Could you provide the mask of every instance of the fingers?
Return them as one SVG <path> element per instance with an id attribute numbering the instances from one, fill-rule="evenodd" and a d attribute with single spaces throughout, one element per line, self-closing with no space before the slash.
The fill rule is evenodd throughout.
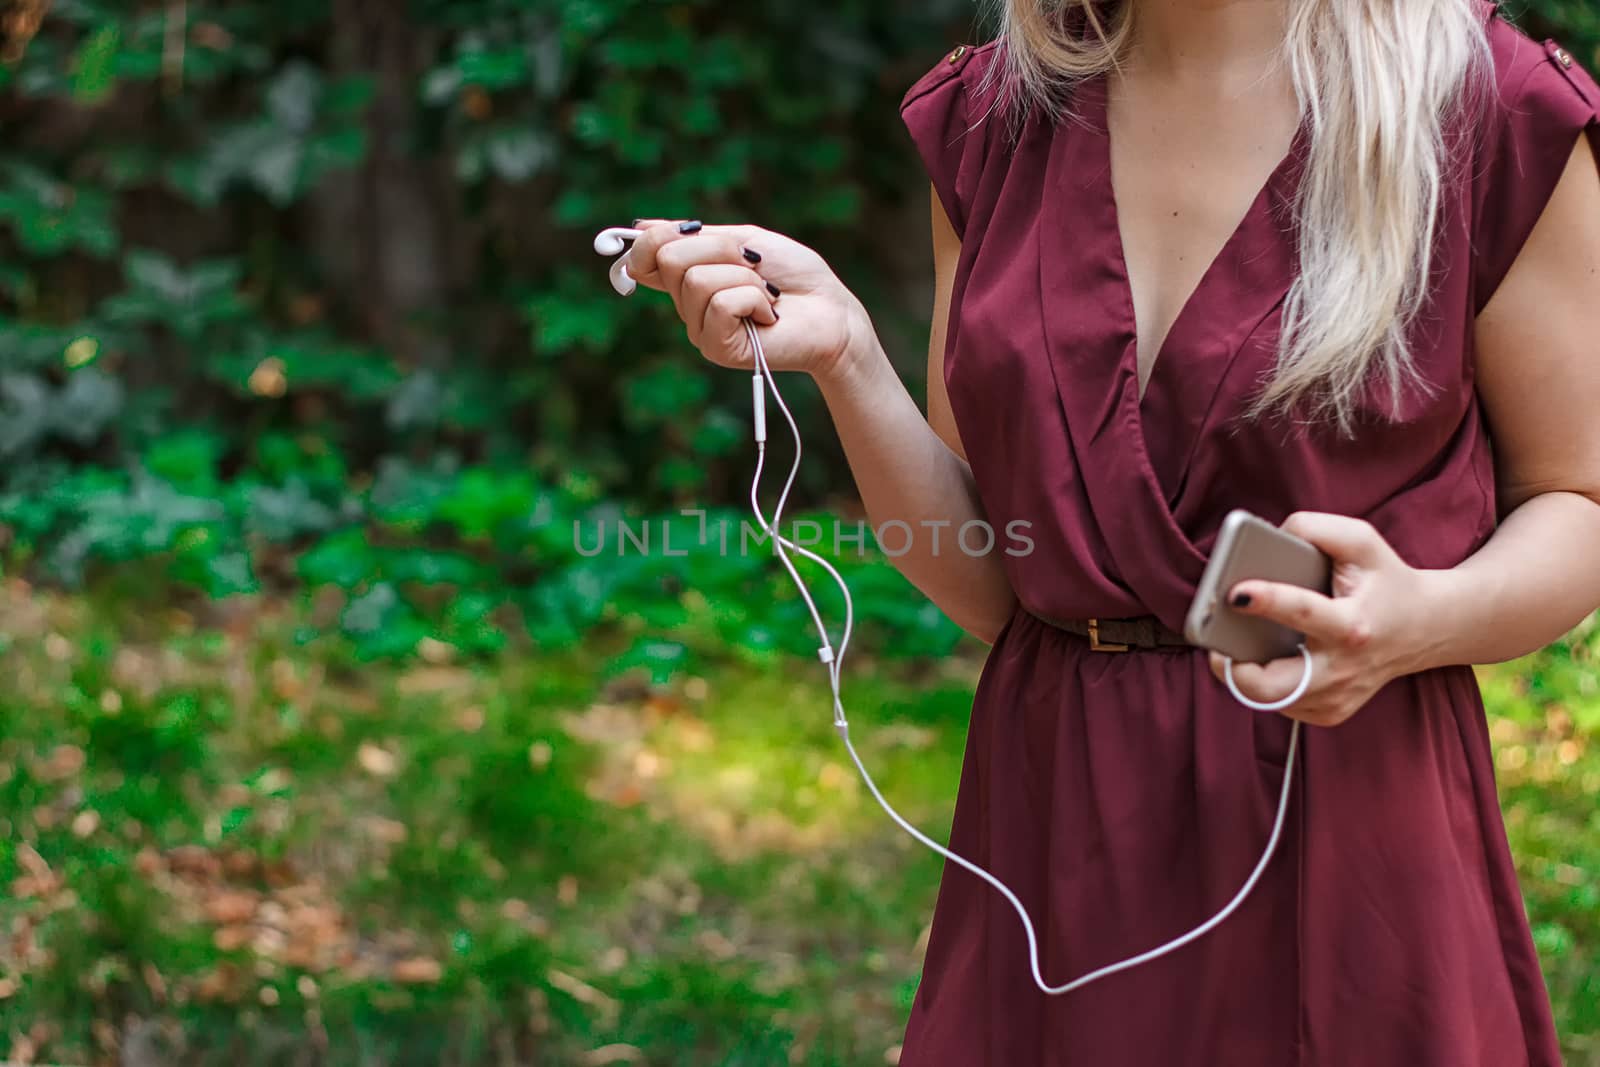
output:
<path id="1" fill-rule="evenodd" d="M 627 255 L 629 273 L 641 284 L 674 292 L 683 271 L 697 262 L 747 263 L 743 251 L 747 242 L 764 232 L 759 227 L 740 225 L 705 225 L 693 220 L 677 221 L 640 219 L 638 228 L 644 230 L 633 243 Z"/>
<path id="2" fill-rule="evenodd" d="M 1332 513 L 1301 511 L 1289 515 L 1281 525 L 1282 529 L 1308 541 L 1336 560 L 1364 566 L 1373 566 L 1379 563 L 1390 550 L 1387 543 L 1369 522 L 1361 519 Z"/>
<path id="3" fill-rule="evenodd" d="M 665 235 L 669 241 L 673 235 L 688 235 L 695 233 L 704 233 L 730 236 L 744 240 L 770 233 L 761 227 L 747 224 L 705 224 L 695 220 L 646 219 L 635 220 L 635 228 L 647 230 L 660 226 L 666 226 L 668 231 Z M 686 228 L 681 234 L 680 227 Z"/>
<path id="4" fill-rule="evenodd" d="M 1334 598 L 1292 584 L 1251 579 L 1237 582 L 1229 591 L 1229 606 L 1237 612 L 1271 619 L 1318 642 L 1360 648 L 1372 640 L 1370 626 L 1348 599 Z"/>
<path id="5" fill-rule="evenodd" d="M 762 298 L 766 309 L 754 308 L 748 314 L 758 314 L 757 321 L 765 325 L 777 321 L 770 305 L 776 298 L 761 275 L 748 266 L 703 262 L 693 264 L 685 270 L 674 298 L 680 316 L 686 325 L 690 341 L 699 347 L 703 334 L 711 327 L 710 310 L 714 298 L 719 292 L 739 288 L 754 289 Z"/>
<path id="6" fill-rule="evenodd" d="M 641 231 L 626 255 L 629 274 L 640 284 L 668 292 L 691 340 L 707 359 L 728 367 L 749 368 L 753 358 L 744 324 L 746 318 L 761 326 L 774 326 L 780 317 L 773 305 L 781 291 L 754 267 L 763 259 L 748 243 L 773 235 L 759 227 L 746 225 L 705 225 L 695 220 L 642 219 L 634 220 L 634 229 Z"/>
<path id="7" fill-rule="evenodd" d="M 701 233 L 691 236 L 681 236 L 660 247 L 655 256 L 656 268 L 666 291 L 673 295 L 675 300 L 680 298 L 686 272 L 693 267 L 713 264 L 749 266 L 742 258 L 740 243 L 731 237 Z M 680 316 L 687 309 L 679 305 Z M 686 324 L 692 320 L 685 316 Z"/>
<path id="8" fill-rule="evenodd" d="M 1291 656 L 1278 658 L 1263 664 L 1244 663 L 1236 661 L 1233 665 L 1233 677 L 1241 693 L 1260 702 L 1271 702 L 1284 698 L 1298 686 L 1305 667 L 1304 657 L 1297 652 Z M 1220 681 L 1225 679 L 1224 663 L 1225 657 L 1220 653 L 1212 651 L 1209 656 L 1212 673 Z M 1314 682 L 1320 676 L 1325 677 L 1326 672 L 1318 670 L 1320 653 L 1312 652 Z"/>
<path id="9" fill-rule="evenodd" d="M 1378 624 L 1365 590 L 1403 563 L 1382 536 L 1365 520 L 1319 512 L 1295 512 L 1286 519 L 1281 527 L 1316 546 L 1334 560 L 1334 597 L 1293 585 L 1256 579 L 1239 581 L 1228 592 L 1230 608 L 1241 613 L 1267 618 L 1305 635 L 1312 675 L 1307 691 L 1292 705 L 1279 713 L 1310 725 L 1333 726 L 1343 722 L 1360 709 L 1389 675 L 1382 673 L 1374 627 Z M 1264 664 L 1233 664 L 1233 678 L 1241 695 L 1266 704 L 1286 698 L 1299 684 L 1306 660 L 1292 655 Z M 1209 658 L 1213 675 L 1224 680 L 1224 658 L 1213 652 Z"/>
<path id="10" fill-rule="evenodd" d="M 1339 698 L 1344 683 L 1331 676 L 1328 657 L 1312 651 L 1310 661 L 1311 681 L 1305 693 L 1293 704 L 1276 713 L 1311 725 L 1335 726 L 1349 718 L 1355 708 Z M 1276 659 L 1265 664 L 1233 663 L 1234 684 L 1243 696 L 1259 703 L 1274 703 L 1287 697 L 1299 686 L 1303 673 L 1308 667 L 1304 657 L 1297 655 Z M 1209 667 L 1219 682 L 1225 681 L 1225 656 L 1214 651 L 1209 653 Z"/>
<path id="11" fill-rule="evenodd" d="M 746 317 L 765 327 L 777 324 L 778 316 L 764 287 L 747 285 L 717 290 L 708 301 L 697 347 L 705 357 L 723 366 L 748 370 L 754 359 L 744 325 Z"/>

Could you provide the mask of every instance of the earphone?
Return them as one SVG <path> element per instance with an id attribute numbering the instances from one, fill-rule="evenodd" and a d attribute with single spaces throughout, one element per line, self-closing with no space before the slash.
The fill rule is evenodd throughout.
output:
<path id="1" fill-rule="evenodd" d="M 1207 934 L 1232 914 L 1256 886 L 1277 848 L 1288 808 L 1301 723 L 1296 719 L 1291 728 L 1277 811 L 1263 855 L 1233 898 L 1210 919 L 1164 944 L 1054 986 L 1047 984 L 1040 969 L 1038 937 L 1030 915 L 1012 890 L 993 874 L 936 842 L 908 822 L 888 802 L 865 767 L 852 742 L 841 696 L 841 666 L 853 628 L 853 604 L 847 583 L 828 560 L 782 536 L 780 529 L 782 513 L 801 465 L 802 441 L 797 423 L 778 390 L 755 323 L 743 320 L 753 357 L 752 414 L 757 457 L 749 498 L 754 516 L 771 539 L 774 554 L 790 576 L 808 610 L 819 637 L 818 657 L 827 671 L 832 696 L 834 728 L 874 799 L 896 825 L 922 845 L 988 883 L 1010 904 L 1023 924 L 1028 944 L 1031 973 L 1035 985 L 1047 995 L 1062 995 L 1099 979 L 1161 957 Z M 789 427 L 794 444 L 793 462 L 769 521 L 761 509 L 759 493 L 766 455 L 766 398 L 769 393 Z M 819 564 L 838 586 L 844 598 L 845 619 L 836 650 L 812 596 L 790 557 L 790 551 Z M 638 288 L 626 267 L 628 243 L 644 231 L 615 226 L 598 233 L 593 244 L 600 255 L 620 255 L 609 270 L 613 288 L 625 297 Z M 1231 693 L 1243 704 L 1266 712 L 1286 707 L 1304 694 L 1311 681 L 1312 659 L 1304 644 L 1300 646 L 1306 668 L 1297 689 L 1284 700 L 1265 705 L 1242 696 L 1233 680 L 1231 658 L 1226 662 L 1226 683 Z"/>
<path id="2" fill-rule="evenodd" d="M 596 253 L 603 256 L 618 256 L 610 270 L 610 279 L 614 290 L 624 297 L 631 295 L 637 289 L 637 282 L 627 273 L 625 252 L 628 248 L 628 242 L 640 236 L 641 230 L 625 227 L 611 227 L 596 235 L 593 244 Z"/>

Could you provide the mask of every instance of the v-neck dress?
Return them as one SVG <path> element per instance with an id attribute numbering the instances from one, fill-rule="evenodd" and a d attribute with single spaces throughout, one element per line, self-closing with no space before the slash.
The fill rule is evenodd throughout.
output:
<path id="1" fill-rule="evenodd" d="M 1400 418 L 1387 418 L 1387 392 L 1375 387 L 1361 399 L 1355 436 L 1241 416 L 1273 362 L 1284 302 L 1297 267 L 1291 215 L 1309 144 L 1301 132 L 1173 325 L 1141 399 L 1136 378 L 1135 321 L 1110 182 L 1103 76 L 1078 85 L 1069 118 L 1051 124 L 1035 112 L 1011 139 L 981 78 L 1004 44 L 957 49 L 908 89 L 900 113 L 961 242 L 943 362 L 948 395 L 989 523 L 1025 532 L 1032 549 L 1003 557 L 1020 604 L 991 649 L 977 689 L 951 833 L 952 849 L 990 868 L 1017 892 L 1038 926 L 1044 979 L 1054 985 L 1167 942 L 1216 913 L 1242 886 L 1268 840 L 1284 772 L 1291 720 L 1242 708 L 1210 674 L 1204 652 L 1182 646 L 1108 653 L 1041 620 L 1149 615 L 1178 630 L 1224 514 L 1241 506 L 1275 522 L 1301 508 L 1364 517 L 1415 567 L 1451 568 L 1483 545 L 1497 524 L 1489 431 L 1474 386 L 1473 321 L 1513 263 L 1585 130 L 1600 151 L 1600 86 L 1555 42 L 1534 43 L 1478 0 L 1493 48 L 1496 97 L 1457 139 L 1466 162 L 1447 182 L 1431 299 L 1412 336 L 1417 367 L 1433 389 L 1408 392 Z M 1557 1067 L 1561 1055 L 1497 800 L 1484 708 L 1471 667 L 1456 666 L 1397 678 L 1344 725 L 1303 730 L 1283 839 L 1253 893 L 1220 927 L 1169 955 L 1054 998 L 1032 985 L 1023 928 L 1006 901 L 968 871 L 946 864 L 900 1067 L 1110 1067 L 1244 1065 L 1343 1067 Z"/>

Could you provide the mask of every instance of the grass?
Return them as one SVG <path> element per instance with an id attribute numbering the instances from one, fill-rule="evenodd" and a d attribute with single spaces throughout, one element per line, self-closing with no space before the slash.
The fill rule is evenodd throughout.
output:
<path id="1" fill-rule="evenodd" d="M 580 653 L 458 664 L 434 647 L 410 667 L 356 665 L 336 643 L 305 639 L 293 610 L 261 602 L 148 610 L 126 589 L 69 597 L 0 582 L 0 886 L 0 1058 L 85 1064 L 547 1064 L 868 1065 L 894 1062 L 940 867 L 878 813 L 837 744 L 815 668 L 725 661 L 661 687 L 604 674 L 617 649 L 598 639 Z M 1600 1065 L 1600 813 L 1600 756 L 1589 745 L 1600 733 L 1592 631 L 1559 648 L 1485 674 L 1506 814 L 1571 1063 Z M 942 664 L 853 664 L 851 683 L 865 757 L 906 814 L 940 837 L 947 831 L 977 659 L 969 653 Z"/>

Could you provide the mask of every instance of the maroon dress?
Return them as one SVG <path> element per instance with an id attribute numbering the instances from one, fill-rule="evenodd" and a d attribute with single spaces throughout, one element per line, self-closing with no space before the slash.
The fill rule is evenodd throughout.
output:
<path id="1" fill-rule="evenodd" d="M 1210 673 L 1204 652 L 1180 646 L 1109 654 L 1041 620 L 1151 615 L 1178 629 L 1224 514 L 1240 506 L 1276 522 L 1298 508 L 1366 517 L 1412 566 L 1450 568 L 1482 546 L 1497 522 L 1489 436 L 1474 385 L 1473 324 L 1536 222 L 1583 130 L 1600 145 L 1600 88 L 1564 50 L 1529 40 L 1480 0 L 1494 52 L 1498 97 L 1464 135 L 1468 162 L 1448 185 L 1432 303 L 1416 331 L 1416 363 L 1435 391 L 1408 395 L 1402 419 L 1385 420 L 1383 390 L 1364 397 L 1354 439 L 1237 417 L 1272 363 L 1284 299 L 1297 265 L 1288 223 L 1306 146 L 1305 126 L 1177 318 L 1141 399 L 1136 378 L 1135 320 L 1110 183 L 1103 77 L 1077 88 L 1074 122 L 1047 123 L 1035 113 L 1011 141 L 978 80 L 1001 44 L 958 50 L 913 84 L 901 114 L 961 242 L 945 351 L 947 391 L 990 524 L 1028 523 L 1033 552 L 1005 560 L 1021 604 L 994 644 L 977 689 L 951 837 L 954 850 L 990 868 L 1020 895 L 1039 927 L 1043 976 L 1055 985 L 1179 936 L 1221 909 L 1258 862 L 1275 814 L 1292 721 L 1242 708 Z M 1345 725 L 1303 730 L 1285 835 L 1254 893 L 1217 930 L 1163 958 L 1053 998 L 1032 985 L 1021 923 L 996 891 L 947 863 L 900 1061 L 903 1067 L 1282 1067 L 1556 1067 L 1561 1056 L 1498 805 L 1484 710 L 1472 670 L 1460 665 L 1397 678 Z"/>

